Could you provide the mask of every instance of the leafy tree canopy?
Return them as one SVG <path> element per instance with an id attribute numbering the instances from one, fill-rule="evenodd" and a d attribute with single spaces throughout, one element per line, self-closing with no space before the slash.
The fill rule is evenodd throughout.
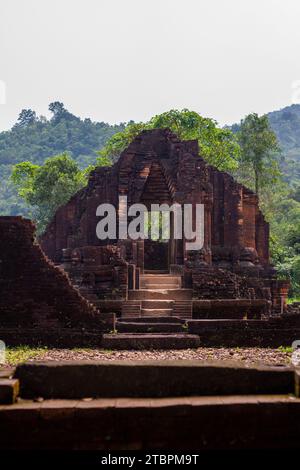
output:
<path id="1" fill-rule="evenodd" d="M 31 208 L 33 218 L 38 222 L 38 231 L 41 232 L 53 216 L 58 207 L 64 204 L 69 200 L 71 196 L 85 185 L 87 181 L 87 176 L 85 171 L 79 169 L 78 165 L 68 154 L 64 153 L 48 159 L 47 158 L 44 164 L 40 166 L 27 162 L 16 164 L 13 168 L 11 179 L 18 189 L 18 193 Z"/>
<path id="2" fill-rule="evenodd" d="M 87 174 L 95 163 L 98 154 L 97 165 L 107 165 L 116 160 L 122 151 L 141 130 L 159 127 L 169 127 L 182 139 L 197 139 L 199 143 L 200 153 L 207 161 L 220 169 L 229 171 L 243 183 L 254 190 L 256 186 L 260 196 L 260 204 L 271 228 L 271 247 L 272 259 L 282 277 L 288 276 L 292 282 L 291 295 L 300 296 L 300 136 L 300 104 L 269 114 L 270 127 L 265 116 L 250 115 L 239 124 L 226 129 L 220 129 L 214 121 L 189 110 L 172 110 L 154 117 L 145 123 L 130 123 L 111 126 L 105 123 L 95 123 L 88 119 L 83 120 L 70 113 L 61 102 L 55 102 L 48 105 L 53 117 L 49 120 L 42 116 L 37 117 L 33 109 L 22 110 L 17 122 L 11 131 L 0 133 L 0 214 L 23 214 L 37 219 L 39 232 L 43 230 L 59 205 L 63 204 L 79 189 L 86 183 Z M 283 160 L 278 152 L 278 144 L 271 130 L 275 131 L 285 158 Z M 12 178 L 10 178 L 12 165 L 15 165 Z M 285 176 L 281 177 L 279 168 Z"/>
<path id="3" fill-rule="evenodd" d="M 30 109 L 23 109 L 20 113 L 16 125 L 15 123 L 15 127 L 25 127 L 32 124 L 36 121 L 36 112 Z"/>
<path id="4" fill-rule="evenodd" d="M 100 152 L 100 156 L 111 158 L 114 162 L 121 153 L 128 145 L 142 130 L 158 128 L 170 128 L 180 139 L 187 140 L 198 140 L 200 152 L 200 154 L 206 161 L 220 169 L 229 171 L 237 168 L 240 152 L 240 148 L 236 138 L 229 129 L 223 129 L 218 127 L 216 121 L 201 116 L 195 112 L 184 109 L 182 110 L 171 110 L 162 114 L 154 116 L 147 123 L 129 123 L 124 130 L 113 135 Z"/>
<path id="5" fill-rule="evenodd" d="M 237 133 L 242 152 L 241 151 L 240 172 L 244 167 L 248 172 L 250 179 L 253 178 L 254 191 L 258 194 L 263 186 L 274 184 L 278 179 L 280 175 L 279 162 L 280 148 L 275 133 L 270 127 L 267 115 L 259 116 L 255 113 L 246 116 L 241 122 L 239 133 Z"/>
<path id="6" fill-rule="evenodd" d="M 299 186 L 290 187 L 280 170 L 284 170 L 284 161 L 279 150 L 277 138 L 270 126 L 268 116 L 259 116 L 255 114 L 250 114 L 234 129 L 241 145 L 241 156 L 238 169 L 234 172 L 234 176 L 244 184 L 259 193 L 260 199 L 260 206 L 266 218 L 270 224 L 270 246 L 271 258 L 277 269 L 280 277 L 291 279 L 291 289 L 290 294 L 296 296 L 300 295 L 300 241 L 299 237 L 300 229 L 300 217 Z"/>
<path id="7" fill-rule="evenodd" d="M 68 152 L 81 168 L 85 168 L 96 163 L 97 153 L 114 133 L 124 129 L 124 124 L 110 125 L 104 122 L 94 122 L 90 119 L 81 119 L 75 116 L 66 109 L 63 103 L 57 101 L 48 105 L 52 115 L 51 119 L 47 119 L 43 116 L 37 116 L 34 110 L 28 109 L 22 110 L 16 123 L 11 130 L 0 133 L 0 215 L 30 215 L 29 207 L 17 193 L 16 189 L 10 178 L 13 165 L 22 162 L 30 162 L 36 165 L 43 165 L 46 159 L 52 156 Z"/>

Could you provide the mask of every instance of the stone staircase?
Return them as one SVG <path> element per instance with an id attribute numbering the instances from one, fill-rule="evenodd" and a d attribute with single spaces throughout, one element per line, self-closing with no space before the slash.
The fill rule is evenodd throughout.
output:
<path id="1" fill-rule="evenodd" d="M 0 371 L 0 440 L 1 462 L 9 449 L 9 469 L 16 450 L 24 450 L 20 454 L 24 463 L 24 451 L 50 450 L 55 457 L 54 466 L 57 462 L 57 450 L 92 450 L 98 459 L 95 465 L 99 466 L 101 451 L 109 452 L 113 450 L 144 450 L 154 449 L 160 453 L 171 449 L 177 453 L 195 451 L 222 450 L 268 449 L 275 452 L 279 449 L 299 449 L 300 420 L 299 371 L 290 367 L 246 366 L 235 362 L 191 361 L 125 361 L 32 362 L 19 365 L 15 371 L 9 370 Z M 41 454 L 37 451 L 37 469 L 40 465 Z M 86 467 L 86 455 L 82 467 Z M 77 460 L 80 453 L 74 453 Z"/>
<path id="2" fill-rule="evenodd" d="M 128 291 L 128 301 L 124 302 L 122 313 L 122 318 L 143 317 L 168 317 L 191 318 L 192 314 L 191 307 L 192 293 L 192 289 L 182 289 L 181 276 L 177 275 L 173 275 L 162 272 L 155 273 L 146 271 L 140 278 L 140 289 Z"/>
<path id="3" fill-rule="evenodd" d="M 170 274 L 164 271 L 146 271 L 140 278 L 140 289 L 129 291 L 129 299 L 122 305 L 122 316 L 116 323 L 117 334 L 108 334 L 103 336 L 102 344 L 104 348 L 113 349 L 182 349 L 199 346 L 199 336 L 188 334 L 185 320 L 192 318 L 192 290 L 181 288 L 181 276 Z"/>
<path id="4" fill-rule="evenodd" d="M 102 335 L 102 348 L 123 350 L 130 349 L 177 349 L 196 348 L 202 345 L 222 344 L 233 345 L 246 342 L 247 344 L 264 343 L 264 338 L 268 337 L 268 329 L 273 325 L 262 317 L 261 311 L 265 308 L 264 301 L 252 299 L 192 299 L 193 293 L 192 289 L 182 288 L 182 280 L 180 275 L 169 274 L 165 271 L 146 271 L 140 277 L 140 288 L 135 290 L 129 290 L 127 301 L 123 302 L 121 317 L 117 319 L 115 326 L 115 333 Z"/>
<path id="5" fill-rule="evenodd" d="M 156 290 L 171 289 L 181 289 L 181 276 L 168 274 L 150 274 L 146 272 L 146 273 L 140 276 L 140 289 L 152 289 Z"/>

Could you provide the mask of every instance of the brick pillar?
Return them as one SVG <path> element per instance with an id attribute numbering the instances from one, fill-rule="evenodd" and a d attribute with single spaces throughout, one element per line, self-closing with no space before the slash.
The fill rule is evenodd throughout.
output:
<path id="1" fill-rule="evenodd" d="M 140 273 L 143 274 L 144 270 L 144 240 L 138 240 L 137 243 L 137 265 L 140 269 Z"/>
<path id="2" fill-rule="evenodd" d="M 265 265 L 269 263 L 269 224 L 265 220 L 260 210 L 257 210 L 256 215 L 256 248 L 261 264 Z"/>
<path id="3" fill-rule="evenodd" d="M 250 193 L 244 192 L 243 197 L 243 213 L 244 217 L 243 224 L 243 230 L 244 246 L 249 247 L 256 249 L 256 219 L 257 201 L 257 197 L 254 193 Z"/>
<path id="4" fill-rule="evenodd" d="M 212 245 L 217 246 L 224 246 L 224 177 L 222 173 L 215 171 L 213 175 L 213 197 L 212 220 Z"/>
<path id="5" fill-rule="evenodd" d="M 227 176 L 225 180 L 224 197 L 224 245 L 233 247 L 238 248 L 243 246 L 243 187 L 233 181 L 231 177 Z"/>
<path id="6" fill-rule="evenodd" d="M 209 194 L 204 197 L 204 241 L 205 257 L 205 261 L 210 265 L 212 262 L 212 253 L 211 249 L 212 245 L 212 205 L 213 207 L 212 200 Z"/>

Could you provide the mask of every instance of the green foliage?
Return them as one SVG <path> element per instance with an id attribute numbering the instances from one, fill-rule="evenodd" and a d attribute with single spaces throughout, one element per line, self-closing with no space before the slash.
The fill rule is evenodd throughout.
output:
<path id="1" fill-rule="evenodd" d="M 66 110 L 63 104 L 55 101 L 48 106 L 53 115 L 49 121 L 43 116 L 37 117 L 35 112 L 31 110 L 22 110 L 16 123 L 11 130 L 0 133 L 0 215 L 21 215 L 30 216 L 30 210 L 22 198 L 18 196 L 17 191 L 10 179 L 11 170 L 14 164 L 26 161 L 41 166 L 47 158 L 67 151 L 82 169 L 95 164 L 97 157 L 97 152 L 113 134 L 124 129 L 124 124 L 116 125 L 110 125 L 103 122 L 96 123 L 87 118 L 83 120 L 75 116 Z"/>
<path id="2" fill-rule="evenodd" d="M 168 127 L 177 134 L 180 139 L 185 140 L 198 140 L 200 152 L 200 155 L 209 163 L 221 170 L 225 170 L 229 171 L 237 168 L 240 154 L 240 147 L 234 135 L 229 129 L 217 127 L 217 122 L 209 118 L 204 118 L 195 112 L 184 109 L 182 111 L 174 110 L 155 116 L 150 120 L 149 125 L 150 128 Z"/>
<path id="3" fill-rule="evenodd" d="M 279 278 L 288 279 L 291 281 L 291 295 L 296 295 L 300 293 L 300 256 L 295 256 L 290 258 L 286 258 L 283 263 L 277 263 L 276 266 Z"/>
<path id="4" fill-rule="evenodd" d="M 294 104 L 280 110 L 268 113 L 268 117 L 270 125 L 276 135 L 285 158 L 280 163 L 280 168 L 283 174 L 284 180 L 289 183 L 290 186 L 299 185 L 300 177 L 300 104 Z M 239 125 L 234 124 L 231 128 L 236 133 L 239 129 Z"/>
<path id="5" fill-rule="evenodd" d="M 98 152 L 99 156 L 107 161 L 115 162 L 119 158 L 120 154 L 141 131 L 147 128 L 147 124 L 141 123 L 135 123 L 131 122 L 120 132 L 115 133 L 107 142 L 103 149 Z"/>
<path id="6" fill-rule="evenodd" d="M 22 345 L 15 347 L 7 347 L 5 355 L 5 363 L 9 365 L 14 366 L 25 362 L 29 360 L 40 359 L 47 351 L 47 347 L 43 346 L 44 347 L 36 347 L 32 348 L 26 345 Z"/>
<path id="7" fill-rule="evenodd" d="M 259 117 L 255 112 L 247 116 L 241 123 L 240 128 L 237 134 L 240 145 L 242 150 L 239 171 L 247 173 L 250 182 L 249 186 L 253 188 L 258 195 L 263 187 L 268 187 L 278 181 L 280 176 L 279 163 L 279 147 L 276 135 L 270 127 L 267 114 Z"/>
<path id="8" fill-rule="evenodd" d="M 260 206 L 266 218 L 270 224 L 270 251 L 272 261 L 276 267 L 279 277 L 284 279 L 288 278 L 291 282 L 291 288 L 290 295 L 294 296 L 300 294 L 300 198 L 300 191 L 297 185 L 291 186 L 287 183 L 287 179 L 279 170 L 284 171 L 285 163 L 278 151 L 278 144 L 275 134 L 271 129 L 266 115 L 260 117 L 256 114 L 251 114 L 244 119 L 239 126 L 234 126 L 233 130 L 237 133 L 242 150 L 239 168 L 235 173 L 236 178 L 250 188 L 259 191 L 260 201 Z M 300 181 L 300 172 L 298 181 Z"/>
<path id="9" fill-rule="evenodd" d="M 71 119 L 76 118 L 74 119 L 78 119 L 66 110 L 63 103 L 61 102 L 56 101 L 51 103 L 50 102 L 49 109 L 53 114 L 52 120 L 57 122 L 63 118 Z"/>
<path id="10" fill-rule="evenodd" d="M 279 348 L 278 346 L 278 350 L 281 352 L 291 354 L 293 352 L 293 348 L 291 347 L 280 346 Z"/>
<path id="11" fill-rule="evenodd" d="M 269 191 L 263 193 L 261 204 L 265 214 L 270 224 L 271 231 L 270 248 L 273 263 L 274 263 L 281 278 L 289 278 L 291 282 L 291 288 L 290 295 L 295 296 L 300 295 L 300 204 L 297 200 L 293 198 L 293 193 L 287 183 L 281 182 L 272 187 Z"/>
<path id="12" fill-rule="evenodd" d="M 17 195 L 17 191 L 15 187 L 10 178 L 11 173 L 12 169 L 12 165 L 0 165 L 0 215 L 13 215 L 13 216 L 21 214 L 25 216 L 30 216 L 30 212 L 28 207 L 22 198 Z"/>
<path id="13" fill-rule="evenodd" d="M 107 156 L 101 154 L 101 151 L 98 152 L 99 156 L 96 160 L 96 165 L 101 167 L 102 166 L 112 166 L 113 163 L 111 159 Z"/>
<path id="14" fill-rule="evenodd" d="M 280 142 L 281 146 L 286 152 L 290 150 L 300 149 L 300 104 L 294 104 L 290 106 L 277 111 L 271 112 L 268 115 L 270 124 L 272 128 L 276 133 Z"/>
<path id="15" fill-rule="evenodd" d="M 287 304 L 292 304 L 296 302 L 299 302 L 300 304 L 300 297 L 289 297 L 287 300 Z"/>
<path id="16" fill-rule="evenodd" d="M 35 176 L 36 176 L 37 172 L 40 167 L 29 162 L 23 162 L 14 166 L 12 171 L 11 178 L 12 182 L 19 188 L 18 192 L 20 196 L 28 202 L 29 202 L 30 198 L 32 194 L 32 188 Z"/>
<path id="17" fill-rule="evenodd" d="M 15 125 L 12 130 L 0 133 L 0 164 L 14 164 L 23 161 L 29 161 L 39 164 L 43 164 L 44 160 L 52 155 L 67 152 L 79 163 L 84 162 L 82 166 L 86 166 L 86 157 L 88 157 L 88 163 L 94 163 L 97 156 L 96 151 L 104 145 L 109 137 L 124 128 L 123 124 L 111 126 L 103 122 L 95 123 L 88 119 L 81 120 L 64 109 L 50 106 L 54 113 L 51 119 L 47 120 L 42 116 L 27 125 Z"/>
<path id="18" fill-rule="evenodd" d="M 213 120 L 208 118 L 204 118 L 194 111 L 184 110 L 171 110 L 162 114 L 152 117 L 147 123 L 129 123 L 123 131 L 112 136 L 100 153 L 102 155 L 116 161 L 120 154 L 141 131 L 146 129 L 163 128 L 170 128 L 180 139 L 187 140 L 198 140 L 200 152 L 204 159 L 221 170 L 225 170 L 229 171 L 237 168 L 240 151 L 236 138 L 230 130 L 217 127 L 217 123 Z"/>
<path id="19" fill-rule="evenodd" d="M 45 160 L 44 164 L 40 166 L 28 162 L 24 162 L 14 165 L 11 178 L 18 190 L 18 193 L 32 209 L 32 214 L 37 222 L 38 232 L 42 232 L 53 216 L 58 207 L 64 204 L 69 200 L 71 196 L 85 185 L 87 181 L 87 176 L 86 171 L 80 170 L 76 162 L 65 153 Z"/>
<path id="20" fill-rule="evenodd" d="M 260 194 L 260 205 L 271 227 L 271 254 L 280 276 L 290 278 L 292 283 L 291 296 L 300 297 L 300 108 L 299 104 L 268 114 L 270 127 L 265 116 L 251 115 L 245 118 L 242 124 L 223 129 L 217 127 L 216 122 L 189 110 L 172 110 L 154 117 L 145 123 L 130 123 L 112 126 L 105 123 L 95 123 L 88 119 L 82 120 L 70 113 L 61 102 L 55 102 L 48 105 L 53 117 L 49 120 L 42 116 L 38 117 L 32 109 L 22 110 L 16 123 L 10 131 L 0 133 L 0 214 L 21 214 L 38 219 L 39 232 L 43 229 L 59 205 L 63 204 L 79 189 L 85 184 L 88 174 L 95 166 L 110 165 L 117 160 L 120 154 L 142 130 L 147 129 L 168 127 L 182 139 L 198 139 L 201 156 L 220 169 L 229 171 L 243 183 L 254 190 L 256 185 Z M 285 158 L 279 158 L 278 145 L 270 126 L 276 134 Z M 242 147 L 242 153 L 240 148 L 238 138 Z M 13 176 L 10 178 L 13 167 Z"/>
<path id="21" fill-rule="evenodd" d="M 16 127 L 25 127 L 32 124 L 36 121 L 36 114 L 33 110 L 29 109 L 23 109 L 19 115 L 17 122 L 15 126 Z"/>

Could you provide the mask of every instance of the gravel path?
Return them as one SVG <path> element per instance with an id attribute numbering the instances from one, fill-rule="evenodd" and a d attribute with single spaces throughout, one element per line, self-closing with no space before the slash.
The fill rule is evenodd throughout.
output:
<path id="1" fill-rule="evenodd" d="M 178 350 L 136 351 L 110 351 L 98 349 L 48 349 L 32 361 L 43 360 L 57 361 L 66 360 L 105 360 L 109 361 L 120 360 L 173 360 L 180 359 L 203 360 L 232 360 L 250 364 L 256 363 L 274 365 L 284 365 L 290 363 L 291 353 L 277 349 L 261 348 L 200 348 L 196 349 Z"/>

